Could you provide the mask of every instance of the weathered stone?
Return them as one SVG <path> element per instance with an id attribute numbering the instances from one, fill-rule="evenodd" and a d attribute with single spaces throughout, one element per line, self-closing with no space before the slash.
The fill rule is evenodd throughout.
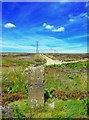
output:
<path id="1" fill-rule="evenodd" d="M 31 107 L 42 105 L 44 105 L 44 84 L 45 70 L 43 66 L 39 66 L 35 67 L 29 67 L 28 71 L 29 70 L 28 87 L 29 85 L 28 94 L 28 101 L 29 105 L 33 106 Z"/>
<path id="2" fill-rule="evenodd" d="M 48 104 L 48 106 L 54 109 L 55 107 L 55 102 L 51 102 L 53 103 Z"/>

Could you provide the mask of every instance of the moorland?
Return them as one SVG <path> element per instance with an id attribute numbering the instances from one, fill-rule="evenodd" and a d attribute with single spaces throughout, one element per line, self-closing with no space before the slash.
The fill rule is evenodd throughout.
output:
<path id="1" fill-rule="evenodd" d="M 89 62 L 88 60 L 89 54 L 70 54 L 50 53 L 44 53 L 43 55 L 32 53 L 4 53 L 0 54 L 2 58 L 2 62 L 0 66 L 2 70 L 2 114 L 3 118 L 89 118 L 88 116 L 89 98 L 88 84 L 89 85 L 87 78 L 88 79 Z M 28 66 L 32 66 L 30 65 L 36 65 L 34 66 L 43 65 L 45 68 L 45 89 L 44 87 L 45 93 L 44 92 L 45 101 L 44 106 L 42 106 L 31 108 L 28 105 Z M 61 62 L 61 64 L 45 64 L 47 63 L 47 59 L 45 58 L 48 58 L 52 60 L 57 60 Z"/>

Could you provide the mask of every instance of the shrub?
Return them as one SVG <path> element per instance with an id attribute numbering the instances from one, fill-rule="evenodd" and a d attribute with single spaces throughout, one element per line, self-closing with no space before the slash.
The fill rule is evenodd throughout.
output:
<path id="1" fill-rule="evenodd" d="M 52 98 L 54 96 L 52 94 L 54 90 L 54 88 L 48 88 L 50 89 L 45 89 L 45 95 L 44 93 L 45 97 L 45 102 L 48 98 Z"/>
<path id="2" fill-rule="evenodd" d="M 65 92 L 61 90 L 62 91 L 54 90 L 52 94 L 53 96 L 53 97 L 65 100 L 70 99 L 76 99 L 80 98 L 81 99 L 85 99 L 86 98 L 86 94 L 85 91 L 76 89 L 74 90 L 67 91 Z"/>
<path id="3" fill-rule="evenodd" d="M 26 116 L 22 114 L 18 106 L 16 105 L 15 104 L 13 111 L 13 112 L 15 115 L 15 117 L 20 118 L 24 118 Z"/>

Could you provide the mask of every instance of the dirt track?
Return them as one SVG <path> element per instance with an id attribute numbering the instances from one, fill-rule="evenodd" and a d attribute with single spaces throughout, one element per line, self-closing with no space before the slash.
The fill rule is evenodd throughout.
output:
<path id="1" fill-rule="evenodd" d="M 48 65 L 59 64 L 60 65 L 64 63 L 64 64 L 71 63 L 79 62 L 80 61 L 76 61 L 64 62 L 57 60 L 53 60 L 50 58 L 42 54 L 39 55 L 46 59 L 47 63 L 46 61 L 46 65 Z M 82 61 L 87 61 L 85 60 L 79 60 Z"/>

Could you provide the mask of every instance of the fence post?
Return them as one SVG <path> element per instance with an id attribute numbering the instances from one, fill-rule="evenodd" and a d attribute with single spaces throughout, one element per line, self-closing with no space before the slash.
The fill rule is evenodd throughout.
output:
<path id="1" fill-rule="evenodd" d="M 45 74 L 45 70 L 43 66 L 39 66 L 35 67 L 29 67 L 28 71 L 29 69 L 28 73 L 29 71 L 28 84 L 28 88 L 29 86 L 28 91 L 28 104 L 32 106 L 31 107 L 42 105 L 44 105 L 44 88 Z"/>

